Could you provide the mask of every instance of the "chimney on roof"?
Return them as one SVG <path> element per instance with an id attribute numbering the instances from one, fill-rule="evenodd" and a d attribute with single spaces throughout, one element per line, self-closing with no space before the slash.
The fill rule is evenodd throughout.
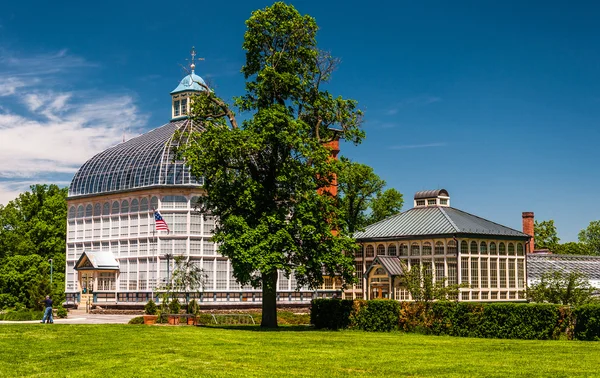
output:
<path id="1" fill-rule="evenodd" d="M 530 235 L 530 240 L 528 249 L 527 253 L 532 253 L 535 251 L 534 234 L 534 212 L 523 212 L 522 215 L 523 233 Z"/>

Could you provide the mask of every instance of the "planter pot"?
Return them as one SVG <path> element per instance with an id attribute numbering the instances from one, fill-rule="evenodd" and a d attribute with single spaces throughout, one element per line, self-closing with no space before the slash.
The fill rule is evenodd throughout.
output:
<path id="1" fill-rule="evenodd" d="M 169 316 L 168 321 L 169 324 L 172 325 L 178 325 L 179 323 L 179 316 Z"/>
<path id="2" fill-rule="evenodd" d="M 157 315 L 145 315 L 143 316 L 144 320 L 144 324 L 148 325 L 152 325 L 155 324 L 158 317 Z"/>
<path id="3" fill-rule="evenodd" d="M 187 324 L 190 325 L 195 325 L 197 323 L 196 318 L 197 317 L 187 317 Z"/>

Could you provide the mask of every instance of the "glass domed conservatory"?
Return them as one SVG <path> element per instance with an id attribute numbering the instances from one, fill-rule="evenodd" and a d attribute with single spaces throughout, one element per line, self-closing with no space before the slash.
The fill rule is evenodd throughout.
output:
<path id="1" fill-rule="evenodd" d="M 203 289 L 191 295 L 206 305 L 243 305 L 261 301 L 261 291 L 249 287 L 243 287 L 234 279 L 231 265 L 227 258 L 218 254 L 217 247 L 211 239 L 215 223 L 214 217 L 201 214 L 195 209 L 198 197 L 203 195 L 202 178 L 193 177 L 184 162 L 176 159 L 172 148 L 188 142 L 178 131 L 202 130 L 202 126 L 187 116 L 194 94 L 207 89 L 203 79 L 194 73 L 194 66 L 192 62 L 192 70 L 171 93 L 172 101 L 171 122 L 99 153 L 86 162 L 75 175 L 69 187 L 66 254 L 66 293 L 67 305 L 87 304 L 107 306 L 142 305 L 151 298 L 156 298 L 161 286 L 167 282 L 173 269 L 173 256 L 185 256 L 203 269 L 206 279 Z M 278 284 L 278 299 L 283 302 L 309 302 L 313 293 L 305 290 L 297 291 L 294 277 L 287 278 L 281 273 Z M 156 231 L 153 209 L 159 210 L 170 231 Z"/>

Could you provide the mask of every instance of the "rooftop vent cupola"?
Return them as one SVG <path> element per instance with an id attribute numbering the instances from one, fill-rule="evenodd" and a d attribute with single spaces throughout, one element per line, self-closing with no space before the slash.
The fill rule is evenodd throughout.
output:
<path id="1" fill-rule="evenodd" d="M 417 192 L 414 197 L 414 207 L 420 207 L 439 206 L 450 207 L 450 198 L 448 192 L 444 189 L 439 189 L 435 190 L 421 191 Z"/>
<path id="2" fill-rule="evenodd" d="M 193 95 L 202 91 L 206 90 L 207 86 L 204 80 L 199 76 L 195 74 L 195 61 L 196 52 L 194 47 L 192 47 L 191 54 L 190 74 L 184 77 L 176 88 L 170 93 L 172 97 L 172 120 L 182 119 L 188 117 L 192 101 Z M 203 60 L 203 58 L 198 58 L 198 60 Z"/>

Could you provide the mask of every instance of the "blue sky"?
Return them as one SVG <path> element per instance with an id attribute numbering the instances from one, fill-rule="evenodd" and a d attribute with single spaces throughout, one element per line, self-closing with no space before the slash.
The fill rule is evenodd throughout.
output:
<path id="1" fill-rule="evenodd" d="M 358 100 L 365 113 L 366 140 L 361 146 L 343 145 L 343 155 L 372 166 L 379 175 L 405 195 L 405 209 L 412 207 L 412 197 L 417 190 L 447 188 L 453 206 L 520 230 L 522 211 L 534 211 L 537 220 L 554 219 L 562 241 L 576 241 L 578 231 L 600 217 L 600 203 L 595 192 L 600 186 L 598 167 L 600 160 L 600 29 L 597 25 L 600 5 L 593 2 L 523 1 L 401 1 L 395 2 L 295 1 L 298 11 L 315 16 L 321 29 L 318 38 L 320 46 L 343 60 L 329 87 L 330 92 Z M 33 182 L 55 182 L 67 186 L 75 170 L 92 155 L 116 143 L 167 122 L 170 117 L 170 92 L 183 76 L 191 45 L 196 47 L 199 56 L 206 58 L 195 70 L 227 100 L 243 92 L 243 76 L 238 72 L 245 59 L 241 46 L 246 21 L 252 10 L 271 4 L 265 1 L 185 2 L 10 2 L 0 6 L 0 203 L 5 203 Z"/>

